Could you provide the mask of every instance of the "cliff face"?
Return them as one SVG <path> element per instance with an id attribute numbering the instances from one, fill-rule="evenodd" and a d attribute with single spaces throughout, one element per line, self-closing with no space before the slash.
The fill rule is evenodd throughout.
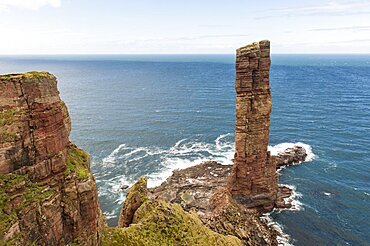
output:
<path id="1" fill-rule="evenodd" d="M 70 119 L 66 106 L 59 96 L 56 79 L 52 74 L 41 72 L 31 72 L 24 74 L 4 75 L 0 77 L 0 201 L 0 240 L 11 242 L 35 242 L 48 245 L 58 245 L 81 241 L 89 245 L 94 245 L 98 244 L 100 232 L 103 226 L 103 218 L 99 207 L 95 181 L 90 171 L 90 163 L 88 154 L 74 145 L 68 140 L 71 127 Z"/>
<path id="2" fill-rule="evenodd" d="M 288 208 L 292 206 L 289 200 L 292 191 L 286 187 L 278 187 L 277 167 L 304 161 L 306 154 L 303 148 L 297 147 L 288 149 L 272 157 L 267 150 L 269 136 L 271 97 L 269 83 L 269 72 L 270 64 L 269 41 L 263 41 L 237 49 L 235 89 L 237 93 L 236 110 L 235 158 L 233 166 L 222 165 L 212 161 L 182 170 L 175 171 L 161 186 L 148 190 L 146 178 L 141 178 L 128 192 L 121 213 L 118 227 L 112 228 L 106 227 L 98 202 L 95 180 L 90 171 L 89 155 L 70 142 L 69 137 L 71 126 L 67 108 L 60 98 L 55 77 L 49 73 L 37 72 L 0 76 L 0 244 L 11 245 L 70 245 L 76 243 L 80 245 L 272 245 L 278 245 L 275 231 L 260 220 L 261 211 L 268 211 L 275 207 Z"/>
<path id="3" fill-rule="evenodd" d="M 269 81 L 270 57 L 270 41 L 264 40 L 241 48 L 237 50 L 236 59 L 236 74 L 235 87 L 237 95 L 236 98 L 236 115 L 235 148 L 234 165 L 230 176 L 228 188 L 234 199 L 250 208 L 254 207 L 264 211 L 272 210 L 277 196 L 278 186 L 278 178 L 276 172 L 276 163 L 270 159 L 270 154 L 267 150 L 269 138 L 270 116 L 272 105 Z"/>

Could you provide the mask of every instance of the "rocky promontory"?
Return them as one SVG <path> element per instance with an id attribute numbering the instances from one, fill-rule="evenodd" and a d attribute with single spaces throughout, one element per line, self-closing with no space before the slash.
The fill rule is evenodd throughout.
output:
<path id="1" fill-rule="evenodd" d="M 31 72 L 23 74 L 0 75 L 0 241 L 8 245 L 65 245 L 69 243 L 82 243 L 88 245 L 98 245 L 100 241 L 100 235 L 104 224 L 104 220 L 98 204 L 98 197 L 94 178 L 90 171 L 90 159 L 87 153 L 69 141 L 69 135 L 71 128 L 71 122 L 66 106 L 59 96 L 56 78 L 51 74 L 44 72 Z"/>
<path id="2" fill-rule="evenodd" d="M 265 40 L 237 49 L 236 72 L 236 124 L 234 165 L 223 165 L 212 160 L 186 169 L 174 171 L 172 176 L 159 186 L 149 189 L 145 177 L 140 178 L 128 191 L 121 211 L 118 227 L 108 227 L 100 210 L 95 180 L 90 170 L 90 160 L 89 155 L 70 141 L 71 121 L 66 106 L 59 96 L 56 77 L 46 72 L 31 72 L 23 74 L 0 75 L 0 245 L 158 245 L 277 245 L 277 232 L 268 226 L 260 219 L 262 212 L 270 211 L 274 208 L 287 208 L 292 207 L 288 199 L 292 192 L 289 188 L 278 186 L 277 168 L 303 161 L 307 155 L 301 146 L 288 149 L 272 157 L 268 148 L 271 105 L 271 96 L 269 80 L 270 58 L 270 42 Z"/>
<path id="3" fill-rule="evenodd" d="M 234 165 L 225 165 L 212 161 L 207 162 L 186 169 L 174 171 L 172 175 L 158 187 L 147 189 L 143 182 L 138 189 L 138 183 L 128 191 L 127 197 L 121 212 L 119 226 L 123 228 L 137 225 L 133 219 L 145 206 L 146 202 L 165 201 L 170 204 L 179 204 L 183 210 L 197 215 L 204 225 L 221 235 L 237 237 L 243 245 L 278 245 L 277 238 L 278 232 L 266 225 L 260 218 L 263 212 L 272 211 L 273 208 L 288 208 L 292 206 L 290 197 L 293 193 L 290 188 L 278 185 L 278 178 L 277 169 L 281 167 L 304 161 L 307 155 L 304 149 L 299 146 L 293 147 L 272 156 L 268 150 L 271 106 L 271 96 L 269 80 L 270 58 L 270 44 L 267 40 L 245 46 L 237 50 L 235 90 L 236 88 L 236 120 Z"/>

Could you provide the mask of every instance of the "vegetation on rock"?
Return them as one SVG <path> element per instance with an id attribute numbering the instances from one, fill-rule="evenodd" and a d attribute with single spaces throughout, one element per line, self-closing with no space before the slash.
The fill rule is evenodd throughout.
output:
<path id="1" fill-rule="evenodd" d="M 17 221 L 19 212 L 37 203 L 48 200 L 54 193 L 53 189 L 43 187 L 37 183 L 30 181 L 26 175 L 20 175 L 9 173 L 11 174 L 4 174 L 0 175 L 0 241 L 3 241 L 5 236 L 8 231 Z"/>
<path id="2" fill-rule="evenodd" d="M 32 71 L 31 72 L 16 74 L 10 74 L 0 75 L 0 80 L 9 80 L 16 79 L 27 78 L 34 77 L 38 78 L 45 77 L 54 77 L 53 75 L 48 72 L 44 72 Z"/>
<path id="3" fill-rule="evenodd" d="M 127 228 L 106 228 L 103 234 L 102 245 L 125 245 L 129 246 L 148 245 L 154 246 L 159 245 L 232 245 L 242 245 L 241 241 L 235 237 L 222 235 L 215 232 L 210 229 L 203 224 L 195 212 L 185 212 L 179 204 L 171 204 L 161 200 L 146 200 L 138 209 L 135 214 L 133 223 Z"/>
<path id="4" fill-rule="evenodd" d="M 9 125 L 13 123 L 14 116 L 16 112 L 14 109 L 8 109 L 10 110 L 5 110 L 1 112 L 0 113 L 0 127 L 2 126 Z"/>
<path id="5" fill-rule="evenodd" d="M 102 241 L 102 245 L 113 245 L 142 246 L 172 245 L 242 245 L 242 242 L 237 238 L 233 236 L 222 235 L 213 231 L 205 226 L 194 211 L 187 212 L 178 204 L 174 204 L 158 199 L 151 199 L 148 196 L 147 181 L 146 177 L 142 177 L 130 188 L 121 213 L 120 222 L 120 226 L 129 226 L 124 228 L 115 228 L 107 227 L 103 234 Z"/>
<path id="6" fill-rule="evenodd" d="M 89 154 L 83 150 L 74 145 L 70 145 L 67 151 L 66 169 L 65 174 L 67 176 L 72 173 L 75 173 L 80 180 L 84 180 L 86 179 L 90 176 L 90 172 L 88 168 L 89 158 Z"/>
<path id="7" fill-rule="evenodd" d="M 0 132 L 0 143 L 12 142 L 16 140 L 17 136 L 15 133 L 7 132 Z"/>

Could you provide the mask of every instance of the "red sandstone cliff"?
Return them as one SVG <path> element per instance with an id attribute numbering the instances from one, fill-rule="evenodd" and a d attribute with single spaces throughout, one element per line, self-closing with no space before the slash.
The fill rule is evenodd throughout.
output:
<path id="1" fill-rule="evenodd" d="M 44 72 L 32 72 L 23 74 L 5 75 L 0 76 L 0 241 L 17 244 L 34 243 L 45 245 L 61 245 L 73 242 L 78 242 L 88 245 L 98 245 L 100 232 L 104 223 L 99 206 L 95 180 L 90 171 L 90 162 L 88 154 L 71 143 L 69 137 L 71 126 L 70 119 L 66 106 L 59 96 L 56 78 L 51 74 Z"/>
<path id="2" fill-rule="evenodd" d="M 89 155 L 70 142 L 69 137 L 71 124 L 66 106 L 60 98 L 55 77 L 48 73 L 35 72 L 0 76 L 0 244 L 21 245 L 35 244 L 40 245 L 70 245 L 74 243 L 81 245 L 260 245 L 277 245 L 276 232 L 260 220 L 261 211 L 271 210 L 274 206 L 289 207 L 283 199 L 289 197 L 291 191 L 286 188 L 278 189 L 276 167 L 302 161 L 307 156 L 303 149 L 289 149 L 275 157 L 271 157 L 267 150 L 269 135 L 271 104 L 271 97 L 269 85 L 269 74 L 270 62 L 269 41 L 263 41 L 237 49 L 235 89 L 237 93 L 236 104 L 236 123 L 235 158 L 233 166 L 226 166 L 213 162 L 208 162 L 186 169 L 177 171 L 160 186 L 153 189 L 147 189 L 146 178 L 141 178 L 129 191 L 120 216 L 119 226 L 115 228 L 106 227 L 99 207 L 95 180 L 90 171 Z"/>

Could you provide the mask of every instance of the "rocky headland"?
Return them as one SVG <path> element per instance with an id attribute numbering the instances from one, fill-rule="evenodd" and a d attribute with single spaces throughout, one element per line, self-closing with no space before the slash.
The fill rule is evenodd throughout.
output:
<path id="1" fill-rule="evenodd" d="M 172 176 L 159 186 L 151 189 L 147 188 L 147 181 L 144 176 L 128 190 L 121 212 L 118 227 L 108 227 L 99 206 L 95 180 L 90 170 L 89 155 L 69 140 L 71 122 L 66 106 L 60 98 L 55 77 L 47 72 L 31 72 L 23 74 L 0 75 L 0 245 L 277 245 L 277 232 L 265 224 L 260 218 L 262 213 L 271 211 L 275 208 L 290 208 L 292 189 L 278 185 L 277 168 L 304 161 L 307 155 L 304 149 L 298 146 L 288 149 L 273 157 L 268 150 L 271 106 L 271 96 L 269 80 L 270 60 L 270 42 L 265 40 L 238 49 L 236 56 L 236 121 L 234 166 L 210 161 L 186 169 L 174 171 Z"/>
<path id="2" fill-rule="evenodd" d="M 91 245 L 98 245 L 100 241 L 100 235 L 104 225 L 104 219 L 98 204 L 98 198 L 94 176 L 89 172 L 90 161 L 87 153 L 70 142 L 69 135 L 71 128 L 71 122 L 66 106 L 60 98 L 55 77 L 49 73 L 41 72 L 32 72 L 23 74 L 0 75 L 0 206 L 0 240 L 6 244 L 25 245 L 36 243 L 42 245 L 61 245 L 73 242 Z"/>

